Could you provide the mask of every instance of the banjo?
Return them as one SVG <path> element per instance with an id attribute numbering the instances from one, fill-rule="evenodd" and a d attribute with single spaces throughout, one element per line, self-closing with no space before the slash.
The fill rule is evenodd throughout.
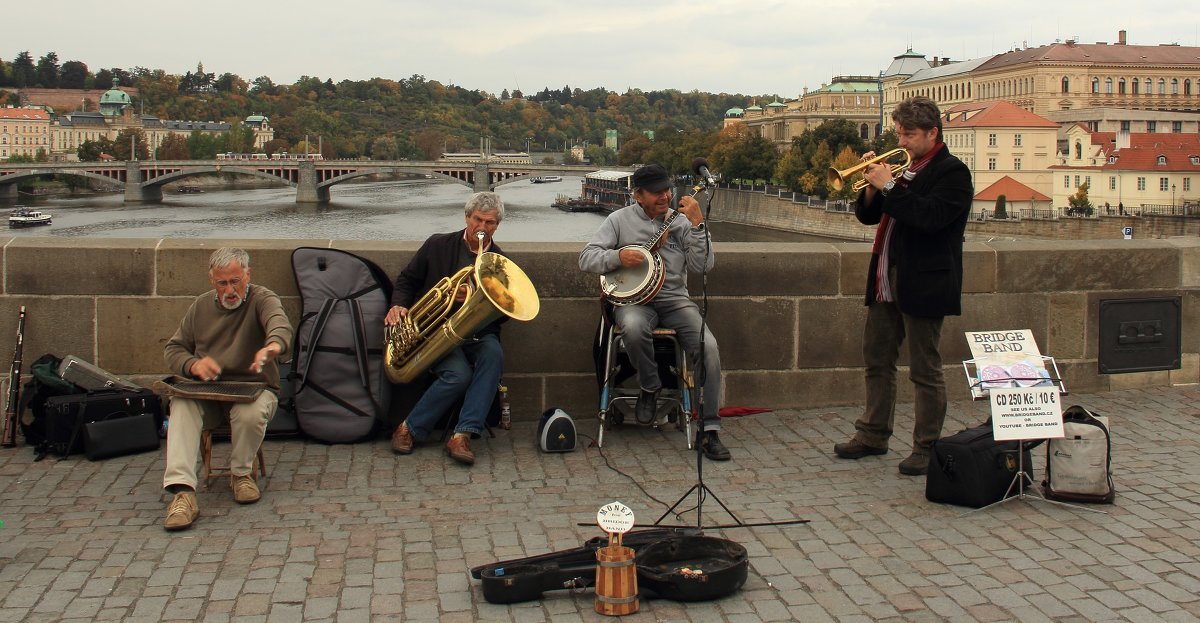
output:
<path id="1" fill-rule="evenodd" d="M 665 281 L 665 273 L 662 260 L 656 251 L 672 223 L 681 213 L 677 210 L 672 210 L 665 219 L 657 233 L 644 244 L 623 246 L 618 251 L 630 250 L 639 254 L 643 260 L 640 264 L 632 267 L 621 266 L 600 276 L 600 285 L 603 296 L 611 303 L 617 306 L 622 306 L 642 304 L 654 298 L 661 289 Z"/>

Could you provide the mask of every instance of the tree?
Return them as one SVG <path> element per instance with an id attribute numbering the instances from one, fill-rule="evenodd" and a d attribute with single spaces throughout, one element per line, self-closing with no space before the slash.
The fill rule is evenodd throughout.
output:
<path id="1" fill-rule="evenodd" d="M 0 87 L 7 86 L 9 85 L 8 73 L 6 70 L 4 61 L 0 58 Z"/>
<path id="2" fill-rule="evenodd" d="M 58 55 L 54 52 L 48 52 L 46 55 L 40 58 L 36 66 L 37 82 L 40 86 L 47 88 L 57 88 L 59 83 L 59 73 L 60 69 Z"/>
<path id="3" fill-rule="evenodd" d="M 120 131 L 112 143 L 112 150 L 111 155 L 118 160 L 149 159 L 148 145 L 144 134 L 140 128 L 128 128 Z"/>
<path id="4" fill-rule="evenodd" d="M 83 141 L 77 151 L 78 156 L 80 161 L 89 162 L 101 160 L 101 154 L 113 155 L 114 147 L 113 143 L 107 136 L 103 136 L 96 140 L 87 140 Z"/>
<path id="5" fill-rule="evenodd" d="M 413 139 L 413 143 L 417 149 L 421 152 L 423 158 L 430 161 L 440 159 L 444 151 L 444 146 L 447 140 L 446 134 L 440 130 L 435 128 L 426 128 L 416 133 Z"/>
<path id="6" fill-rule="evenodd" d="M 602 145 L 592 144 L 585 149 L 585 156 L 592 164 L 599 165 L 609 165 L 614 164 L 617 160 L 617 155 L 613 150 Z"/>
<path id="7" fill-rule="evenodd" d="M 1076 193 L 1068 197 L 1071 213 L 1081 213 L 1087 216 L 1091 216 L 1094 212 L 1094 208 L 1088 197 L 1089 184 L 1085 182 L 1078 187 Z"/>
<path id="8" fill-rule="evenodd" d="M 1004 194 L 1000 194 L 996 200 L 994 212 L 994 219 L 1006 219 L 1008 218 L 1006 206 L 1006 197 Z"/>
<path id="9" fill-rule="evenodd" d="M 162 141 L 159 147 L 156 151 L 156 158 L 160 160 L 184 160 L 189 159 L 190 155 L 186 139 L 181 133 L 169 133 Z"/>
<path id="10" fill-rule="evenodd" d="M 28 51 L 24 51 L 19 53 L 12 63 L 11 67 L 12 77 L 11 82 L 13 86 L 20 88 L 35 85 L 37 76 L 36 68 L 32 57 Z"/>
<path id="11" fill-rule="evenodd" d="M 646 155 L 652 147 L 652 144 L 648 137 L 641 133 L 637 133 L 625 140 L 619 149 L 617 161 L 620 166 L 628 166 L 646 162 Z"/>
<path id="12" fill-rule="evenodd" d="M 277 138 L 267 142 L 263 146 L 263 152 L 269 156 L 279 152 L 285 152 L 289 151 L 290 145 L 285 139 Z"/>
<path id="13" fill-rule="evenodd" d="M 84 63 L 79 61 L 72 60 L 63 63 L 60 72 L 59 87 L 69 89 L 85 89 L 89 75 L 88 66 Z"/>
<path id="14" fill-rule="evenodd" d="M 373 140 L 370 145 L 370 155 L 373 160 L 397 160 L 400 158 L 398 145 L 396 139 L 391 136 L 381 136 Z"/>
<path id="15" fill-rule="evenodd" d="M 779 161 L 774 172 L 774 177 L 779 183 L 788 186 L 792 191 L 802 190 L 802 180 L 808 171 L 802 155 L 798 150 L 792 148 L 787 151 Z"/>

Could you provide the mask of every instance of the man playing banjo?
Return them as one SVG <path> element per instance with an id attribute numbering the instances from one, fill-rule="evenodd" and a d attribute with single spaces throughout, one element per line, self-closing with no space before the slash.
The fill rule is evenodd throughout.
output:
<path id="1" fill-rule="evenodd" d="M 579 266 L 584 271 L 603 275 L 601 281 L 605 296 L 614 304 L 614 320 L 623 332 L 626 351 L 637 372 L 640 389 L 635 415 L 639 423 L 648 424 L 654 420 L 658 393 L 662 386 L 654 356 L 652 330 L 659 326 L 674 329 L 683 348 L 699 370 L 705 398 L 701 415 L 702 430 L 701 449 L 710 460 L 729 460 L 730 453 L 720 440 L 719 402 L 721 397 L 721 368 L 717 342 L 703 321 L 698 307 L 689 297 L 686 285 L 688 271 L 702 272 L 712 268 L 714 260 L 700 205 L 692 196 L 681 197 L 677 211 L 671 209 L 672 193 L 670 176 L 661 165 L 646 165 L 634 172 L 631 178 L 635 203 L 611 213 L 579 255 Z"/>

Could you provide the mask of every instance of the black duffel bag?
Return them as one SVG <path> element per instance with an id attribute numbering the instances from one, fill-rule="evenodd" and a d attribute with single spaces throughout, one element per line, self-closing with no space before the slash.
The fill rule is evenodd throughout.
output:
<path id="1" fill-rule="evenodd" d="M 1015 481 L 1019 466 L 1018 450 L 1023 442 L 1016 441 L 997 442 L 993 436 L 993 428 L 990 420 L 983 424 L 937 440 L 932 446 L 926 485 L 926 498 L 933 502 L 980 508 L 1017 494 L 1019 485 Z M 1030 479 L 1024 483 L 1027 487 L 1032 481 L 1032 469 L 1030 449 L 1038 443 L 1024 442 L 1023 466 Z"/>

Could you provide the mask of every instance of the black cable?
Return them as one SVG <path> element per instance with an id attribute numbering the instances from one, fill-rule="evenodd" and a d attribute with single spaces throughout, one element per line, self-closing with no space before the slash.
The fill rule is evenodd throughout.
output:
<path id="1" fill-rule="evenodd" d="M 596 439 L 588 435 L 579 432 L 577 436 L 590 440 L 589 448 L 594 446 L 608 468 L 631 481 L 645 496 L 663 506 L 664 508 L 669 507 L 669 503 L 662 500 L 649 493 L 637 479 L 613 465 L 609 458 L 604 453 L 601 446 L 597 444 Z M 676 513 L 677 518 L 681 513 L 686 511 L 681 511 Z"/>

